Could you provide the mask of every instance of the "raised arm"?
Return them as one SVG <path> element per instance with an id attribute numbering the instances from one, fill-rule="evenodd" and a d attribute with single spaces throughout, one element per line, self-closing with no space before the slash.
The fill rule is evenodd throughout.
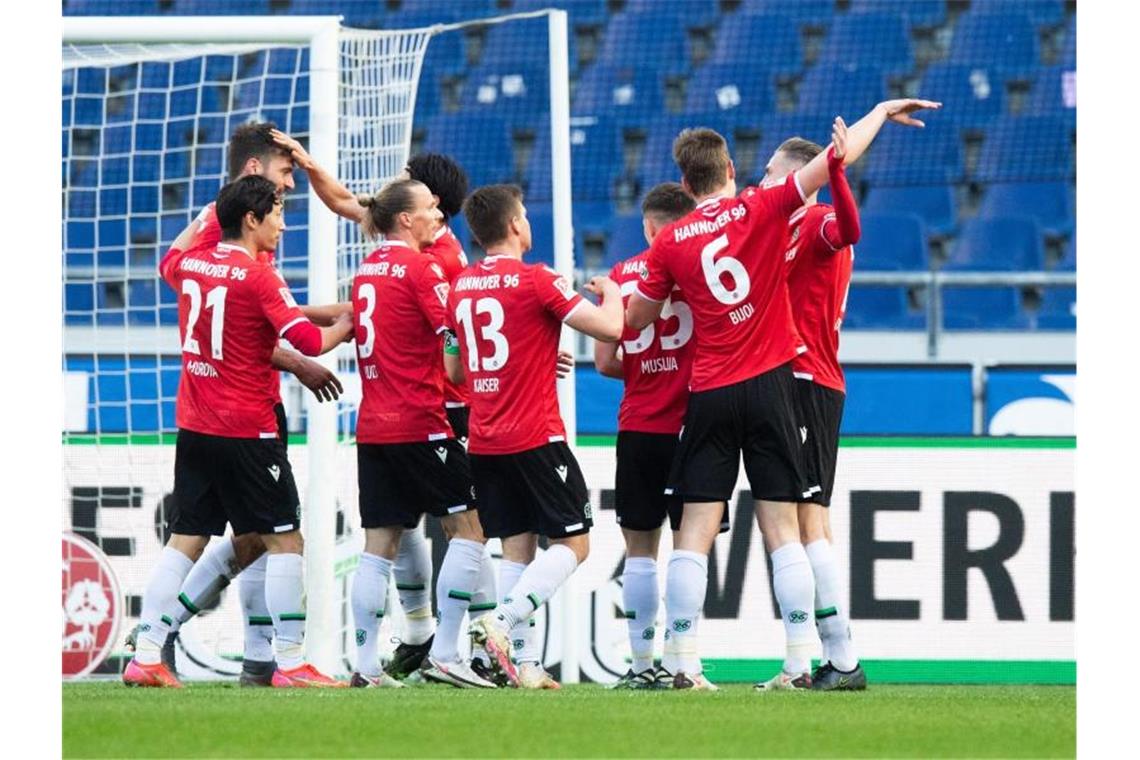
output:
<path id="1" fill-rule="evenodd" d="M 302 311 L 308 319 L 318 325 L 323 326 L 331 326 L 342 313 L 352 316 L 353 307 L 351 302 L 347 302 L 319 306 L 313 305 L 304 305 L 300 307 Z"/>
<path id="2" fill-rule="evenodd" d="M 365 210 L 357 200 L 353 193 L 326 170 L 317 163 L 298 141 L 286 134 L 274 129 L 272 134 L 276 143 L 290 151 L 296 164 L 306 172 L 313 189 L 324 204 L 332 211 L 340 216 L 355 222 L 361 221 Z"/>
<path id="3" fill-rule="evenodd" d="M 831 154 L 828 161 L 829 178 L 835 215 L 834 224 L 825 224 L 820 231 L 832 249 L 837 250 L 858 242 L 861 234 L 858 210 L 846 177 L 844 166 L 847 142 L 847 129 L 841 118 L 837 118 L 833 128 Z"/>
<path id="4" fill-rule="evenodd" d="M 601 296 L 601 303 L 597 306 L 585 299 L 565 321 L 571 327 L 600 341 L 614 343 L 620 340 L 623 329 L 623 311 L 621 294 L 618 285 L 606 276 L 596 276 L 585 286 L 587 291 Z"/>
<path id="5" fill-rule="evenodd" d="M 626 310 L 626 324 L 634 329 L 641 330 L 659 318 L 665 303 L 651 300 L 634 291 L 629 300 Z"/>
<path id="6" fill-rule="evenodd" d="M 618 356 L 619 343 L 594 342 L 594 357 L 596 370 L 603 376 L 620 380 L 624 379 L 622 363 Z"/>

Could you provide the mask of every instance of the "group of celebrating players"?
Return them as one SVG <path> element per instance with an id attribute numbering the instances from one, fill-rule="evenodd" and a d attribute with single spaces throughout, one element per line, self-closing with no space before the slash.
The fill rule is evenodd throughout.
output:
<path id="1" fill-rule="evenodd" d="M 702 672 L 696 635 L 707 584 L 707 556 L 727 517 L 742 454 L 786 636 L 784 667 L 758 690 L 865 689 L 832 556 L 827 508 L 833 485 L 845 385 L 836 352 L 860 221 L 843 169 L 862 155 L 886 121 L 922 127 L 911 113 L 940 103 L 905 98 L 881 103 L 849 128 L 837 117 L 828 149 L 794 136 L 775 150 L 762 183 L 739 193 L 725 138 L 709 128 L 684 129 L 672 146 L 681 181 L 652 187 L 641 204 L 647 249 L 586 284 L 597 305 L 550 268 L 522 261 L 533 243 L 522 192 L 510 184 L 468 189 L 465 173 L 448 157 L 429 153 L 411 158 L 403 174 L 372 195 L 356 196 L 318 165 L 297 141 L 267 123 L 243 125 L 230 138 L 229 182 L 175 242 L 159 266 L 162 277 L 178 294 L 183 363 L 176 404 L 178 432 L 171 534 L 148 583 L 124 683 L 178 688 L 172 648 L 178 629 L 238 576 L 246 635 L 241 684 L 283 687 L 345 686 L 307 663 L 299 498 L 288 459 L 278 371 L 291 371 L 322 400 L 335 400 L 342 389 L 334 373 L 309 358 L 354 340 L 363 393 L 356 424 L 359 506 L 365 542 L 351 589 L 357 664 L 348 686 L 400 688 L 411 675 L 464 688 L 559 688 L 543 667 L 533 616 L 587 557 L 593 515 L 585 480 L 566 438 L 554 388 L 574 360 L 557 349 L 563 323 L 593 338 L 598 372 L 624 381 L 617 446 L 616 510 L 627 548 L 622 582 L 633 664 L 616 688 L 716 690 Z M 283 227 L 283 199 L 299 166 L 324 204 L 379 242 L 355 272 L 349 303 L 298 307 L 273 261 Z M 382 669 L 376 641 L 393 575 L 407 624 L 391 661 Z M 667 517 L 674 536 L 665 587 L 665 650 L 659 666 L 654 661 L 655 625 L 661 594 L 656 570 L 660 530 Z M 438 518 L 449 542 L 436 579 L 438 624 L 431 606 L 432 562 L 420 524 L 424 512 Z M 486 257 L 470 266 L 447 222 L 461 211 Z M 488 537 L 502 540 L 498 579 L 485 544 Z M 818 189 L 830 181 L 834 207 L 815 202 Z M 823 640 L 821 665 L 810 672 L 816 640 Z M 464 635 L 471 636 L 471 659 L 459 655 Z M 230 523 L 233 539 L 208 544 Z"/>

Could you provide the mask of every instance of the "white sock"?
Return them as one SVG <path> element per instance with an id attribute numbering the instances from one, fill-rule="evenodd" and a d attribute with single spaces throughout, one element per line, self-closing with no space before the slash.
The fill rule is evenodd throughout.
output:
<path id="1" fill-rule="evenodd" d="M 271 553 L 267 558 L 265 590 L 267 604 L 274 626 L 274 652 L 276 661 L 280 670 L 289 670 L 304 664 L 305 609 L 304 604 L 304 560 L 302 555 L 290 553 Z"/>
<path id="2" fill-rule="evenodd" d="M 535 623 L 533 615 L 512 627 L 509 632 L 512 643 L 512 659 L 517 663 L 525 661 L 538 662 L 541 656 L 538 650 Z M 500 603 L 507 604 L 513 601 L 511 592 L 517 584 L 519 579 L 527 568 L 526 564 L 509 561 L 504 559 L 500 563 L 499 585 L 501 598 Z"/>
<path id="3" fill-rule="evenodd" d="M 393 568 L 400 602 L 405 613 L 406 623 L 403 639 L 408 644 L 423 644 L 435 633 L 435 621 L 431 613 L 432 558 L 421 523 L 414 529 L 404 531 Z"/>
<path id="4" fill-rule="evenodd" d="M 174 630 L 199 612 L 202 608 L 211 606 L 240 570 L 236 564 L 232 540 L 226 539 L 213 542 L 194 565 L 184 582 L 176 601 L 168 614 L 175 620 Z"/>
<path id="5" fill-rule="evenodd" d="M 498 592 L 494 564 L 489 549 L 485 545 L 477 581 L 468 610 L 468 617 L 472 620 L 496 608 L 498 600 Z M 474 646 L 472 653 L 473 658 L 482 660 L 485 665 L 490 665 L 490 659 L 481 646 Z"/>
<path id="6" fill-rule="evenodd" d="M 355 628 L 356 656 L 356 670 L 366 676 L 375 677 L 380 674 L 377 645 L 378 632 L 381 620 L 386 610 L 389 581 L 393 565 L 392 561 L 374 554 L 362 553 L 354 576 L 351 600 Z"/>
<path id="7" fill-rule="evenodd" d="M 510 629 L 522 622 L 527 621 L 533 612 L 549 599 L 569 576 L 574 572 L 578 564 L 576 554 L 568 547 L 561 544 L 552 544 L 546 551 L 527 566 L 515 586 L 511 591 L 511 601 L 502 603 L 492 613 L 506 629 Z"/>
<path id="8" fill-rule="evenodd" d="M 671 673 L 684 672 L 692 675 L 702 672 L 697 643 L 697 625 L 707 591 L 707 556 L 696 552 L 674 549 L 669 561 L 666 586 L 666 639 L 662 666 Z"/>
<path id="9" fill-rule="evenodd" d="M 849 613 L 842 601 L 832 546 L 826 539 L 820 539 L 804 547 L 815 578 L 815 614 L 817 627 L 824 647 L 824 659 L 831 662 L 835 668 L 844 671 L 851 671 L 859 664 L 850 635 Z"/>
<path id="10" fill-rule="evenodd" d="M 771 553 L 773 585 L 782 616 L 786 637 L 786 654 L 783 667 L 785 674 L 794 675 L 810 671 L 811 655 L 814 645 L 815 637 L 813 609 L 815 594 L 815 586 L 810 562 L 802 544 L 796 542 L 783 545 Z"/>
<path id="11" fill-rule="evenodd" d="M 243 612 L 245 631 L 243 659 L 252 662 L 265 662 L 273 660 L 273 623 L 266 600 L 266 570 L 269 554 L 264 554 L 238 575 L 238 590 Z"/>
<path id="12" fill-rule="evenodd" d="M 439 572 L 436 590 L 440 620 L 437 632 L 430 651 L 431 657 L 449 663 L 458 657 L 458 638 L 463 620 L 473 595 L 483 560 L 483 544 L 476 541 L 454 538 L 449 543 Z"/>
<path id="13" fill-rule="evenodd" d="M 144 592 L 138 639 L 134 658 L 139 664 L 152 665 L 160 662 L 161 648 L 174 620 L 167 612 L 177 603 L 177 595 L 193 564 L 189 557 L 176 549 L 166 545 L 161 552 Z"/>
<path id="14" fill-rule="evenodd" d="M 632 659 L 632 669 L 635 674 L 653 667 L 655 623 L 659 605 L 659 595 L 656 560 L 648 557 L 627 557 L 622 578 L 624 610 L 627 619 Z"/>

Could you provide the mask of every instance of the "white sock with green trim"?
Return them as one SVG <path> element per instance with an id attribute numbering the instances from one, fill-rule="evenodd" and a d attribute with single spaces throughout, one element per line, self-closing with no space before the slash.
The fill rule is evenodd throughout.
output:
<path id="1" fill-rule="evenodd" d="M 490 549 L 484 546 L 477 582 L 468 611 L 469 618 L 473 620 L 495 608 L 498 601 L 495 568 Z M 485 665 L 490 666 L 490 659 L 483 648 L 479 646 L 474 646 L 472 652 L 472 658 L 481 660 Z"/>
<path id="2" fill-rule="evenodd" d="M 815 595 L 815 584 L 810 562 L 802 544 L 798 542 L 784 544 L 771 553 L 773 586 L 780 609 L 786 636 L 786 653 L 783 666 L 785 674 L 794 675 L 810 671 L 811 655 L 816 637 L 813 614 Z"/>
<path id="3" fill-rule="evenodd" d="M 362 552 L 354 577 L 351 598 L 355 630 L 356 654 L 356 670 L 367 677 L 377 677 L 381 670 L 378 657 L 378 632 L 381 620 L 386 610 L 389 581 L 393 565 L 392 561 L 380 556 Z"/>
<path id="4" fill-rule="evenodd" d="M 265 662 L 274 660 L 273 647 L 273 623 L 266 600 L 265 583 L 268 554 L 264 554 L 238 575 L 238 590 L 243 612 L 244 634 L 244 644 L 243 659 L 250 662 Z"/>
<path id="5" fill-rule="evenodd" d="M 824 659 L 831 661 L 834 667 L 843 671 L 853 670 L 859 663 L 850 635 L 849 614 L 840 594 L 837 569 L 831 544 L 825 539 L 820 539 L 804 547 L 815 579 L 815 614 L 818 631 L 824 647 Z"/>
<path id="6" fill-rule="evenodd" d="M 501 603 L 492 613 L 503 628 L 510 629 L 528 620 L 534 611 L 547 601 L 577 568 L 577 558 L 573 550 L 563 544 L 552 544 L 549 548 L 528 565 L 510 593 L 511 601 Z"/>
<path id="7" fill-rule="evenodd" d="M 522 662 L 524 657 L 529 661 L 537 662 L 540 656 L 536 652 L 534 620 L 532 615 L 510 628 L 509 635 L 512 642 L 512 659 L 516 662 Z M 509 604 L 514 598 L 511 593 L 528 565 L 503 559 L 500 563 L 499 588 L 500 588 L 500 604 Z"/>
<path id="8" fill-rule="evenodd" d="M 403 532 L 393 570 L 401 606 L 405 612 L 406 624 L 403 641 L 410 644 L 423 644 L 435 633 L 435 622 L 431 608 L 431 586 L 433 574 L 431 552 L 428 546 L 421 522 L 416 528 Z"/>
<path id="9" fill-rule="evenodd" d="M 653 668 L 655 622 L 659 607 L 659 595 L 656 560 L 648 557 L 626 557 L 622 579 L 624 611 L 627 620 L 632 659 L 631 669 L 635 674 Z"/>
<path id="10" fill-rule="evenodd" d="M 685 550 L 673 550 L 667 569 L 666 594 L 666 620 L 665 644 L 662 666 L 671 673 L 683 672 L 690 675 L 701 673 L 702 667 L 697 644 L 697 628 L 707 589 L 707 555 Z"/>
<path id="11" fill-rule="evenodd" d="M 464 617 L 471 601 L 483 559 L 483 544 L 476 541 L 454 538 L 449 543 L 439 572 L 436 591 L 440 618 L 438 628 L 429 654 L 432 658 L 449 663 L 458 657 L 458 638 Z"/>
<path id="12" fill-rule="evenodd" d="M 143 596 L 139 630 L 134 659 L 141 665 L 152 665 L 160 662 L 162 646 L 174 620 L 168 613 L 177 603 L 177 596 L 184 580 L 191 570 L 193 563 L 191 559 L 176 549 L 166 545 L 162 551 L 152 572 Z"/>
<path id="13" fill-rule="evenodd" d="M 267 604 L 274 626 L 274 652 L 278 667 L 282 670 L 289 670 L 304 664 L 305 609 L 304 604 L 304 559 L 302 555 L 290 553 L 270 553 L 267 560 L 265 590 Z"/>
<path id="14" fill-rule="evenodd" d="M 203 608 L 208 608 L 214 604 L 222 591 L 240 571 L 236 564 L 236 557 L 232 540 L 227 537 L 220 541 L 214 541 L 197 561 L 184 581 L 175 603 L 168 614 L 176 620 L 171 630 L 176 630 Z"/>

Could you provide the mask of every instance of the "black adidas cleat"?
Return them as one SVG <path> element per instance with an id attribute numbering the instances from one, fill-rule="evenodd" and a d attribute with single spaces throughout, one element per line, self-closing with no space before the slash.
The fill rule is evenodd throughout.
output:
<path id="1" fill-rule="evenodd" d="M 470 664 L 471 670 L 483 679 L 492 683 L 497 687 L 501 688 L 505 688 L 509 686 L 509 682 L 505 674 L 489 665 L 479 658 L 473 658 Z"/>
<path id="2" fill-rule="evenodd" d="M 392 658 L 385 669 L 386 673 L 396 679 L 401 680 L 418 671 L 430 651 L 434 637 L 434 635 L 421 644 L 410 644 L 401 642 L 394 651 Z"/>
<path id="3" fill-rule="evenodd" d="M 265 661 L 243 660 L 239 681 L 240 687 L 270 687 L 272 683 L 272 677 L 276 667 L 275 660 Z"/>
<path id="4" fill-rule="evenodd" d="M 660 669 L 649 668 L 636 674 L 630 669 L 614 684 L 610 688 L 614 690 L 654 690 L 671 688 L 673 676 Z M 657 677 L 660 672 L 664 674 L 661 680 Z"/>
<path id="5" fill-rule="evenodd" d="M 811 689 L 822 691 L 860 691 L 867 689 L 867 682 L 865 672 L 858 663 L 853 671 L 846 672 L 838 670 L 828 663 L 828 670 L 817 677 L 813 676 Z"/>

